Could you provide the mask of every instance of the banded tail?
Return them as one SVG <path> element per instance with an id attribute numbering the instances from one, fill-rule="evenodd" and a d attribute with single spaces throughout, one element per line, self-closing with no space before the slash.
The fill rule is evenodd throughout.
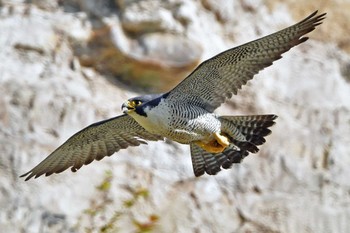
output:
<path id="1" fill-rule="evenodd" d="M 259 146 L 266 142 L 265 137 L 271 133 L 270 127 L 275 124 L 276 115 L 253 115 L 251 116 L 223 116 L 219 117 L 222 125 L 221 133 L 229 138 L 230 144 L 223 152 L 215 154 L 206 151 L 194 143 L 190 144 L 192 162 L 194 174 L 198 177 L 206 173 L 210 175 L 215 175 L 222 169 L 229 169 L 233 163 L 240 163 L 249 153 L 256 153 L 259 151 L 258 146 Z"/>

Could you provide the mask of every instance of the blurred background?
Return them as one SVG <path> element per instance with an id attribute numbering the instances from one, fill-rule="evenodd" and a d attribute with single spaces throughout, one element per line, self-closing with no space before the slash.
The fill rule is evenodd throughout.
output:
<path id="1" fill-rule="evenodd" d="M 196 233 L 217 232 L 271 232 L 310 233 L 349 232 L 350 226 L 350 39 L 350 0 L 305 1 L 293 0 L 145 0 L 141 1 L 131 0 L 0 0 L 0 232 L 192 232 Z M 193 177 L 189 147 L 166 141 L 121 151 L 110 157 L 83 167 L 76 174 L 68 170 L 63 173 L 26 182 L 18 177 L 33 167 L 74 133 L 91 123 L 121 114 L 120 105 L 127 99 L 139 94 L 167 91 L 177 84 L 202 61 L 226 49 L 236 46 L 291 25 L 315 11 L 327 12 L 327 17 L 323 24 L 309 34 L 310 40 L 286 53 L 283 58 L 259 74 L 235 96 L 218 110 L 218 114 L 264 114 L 273 113 L 279 116 L 270 136 L 258 154 L 247 157 L 243 162 L 214 176 Z"/>

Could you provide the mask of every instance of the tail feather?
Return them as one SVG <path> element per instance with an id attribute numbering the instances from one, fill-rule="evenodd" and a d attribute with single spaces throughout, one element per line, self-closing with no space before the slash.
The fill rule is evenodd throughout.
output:
<path id="1" fill-rule="evenodd" d="M 207 152 L 205 151 L 195 144 L 190 144 L 191 157 L 193 169 L 195 176 L 198 176 L 196 177 L 203 175 L 206 171 L 205 166 L 206 168 L 206 162 L 204 159 L 204 154 L 209 152 Z"/>
<path id="2" fill-rule="evenodd" d="M 240 116 L 220 116 L 220 120 L 221 119 L 227 120 L 236 124 L 240 126 L 241 127 L 249 127 L 254 128 L 265 127 L 269 127 L 275 124 L 275 122 L 273 120 L 277 118 L 277 116 L 273 114 L 269 114 L 265 115 L 260 115 Z"/>
<path id="3" fill-rule="evenodd" d="M 205 161 L 206 167 L 205 165 L 206 172 L 210 175 L 214 175 L 218 173 L 221 169 L 221 164 L 225 161 L 222 161 L 227 159 L 223 156 L 220 156 L 214 159 L 213 158 L 212 154 L 208 153 L 203 154 L 203 156 Z"/>
<path id="4" fill-rule="evenodd" d="M 268 128 L 275 124 L 274 120 L 278 117 L 275 115 L 254 115 L 250 116 L 223 116 L 219 118 L 222 124 L 222 129 L 223 133 L 227 134 L 232 143 L 234 144 L 242 150 L 246 150 L 250 152 L 255 153 L 259 151 L 257 146 L 261 145 L 267 141 L 263 138 L 270 134 L 272 130 L 268 129 Z M 237 135 L 237 131 L 244 136 L 244 140 L 239 139 L 236 135 Z"/>
<path id="5" fill-rule="evenodd" d="M 222 153 L 214 154 L 206 151 L 200 147 L 194 144 L 190 144 L 193 168 L 195 176 L 200 176 L 206 173 L 210 175 L 215 175 L 222 169 L 229 169 L 233 163 L 240 163 L 250 153 L 256 153 L 259 151 L 258 146 L 259 146 L 266 142 L 264 137 L 270 134 L 271 130 L 268 128 L 275 124 L 276 115 L 254 115 L 252 116 L 223 116 L 219 117 L 222 124 L 222 134 L 228 137 L 231 143 Z"/>
<path id="6" fill-rule="evenodd" d="M 227 160 L 222 164 L 222 168 L 227 169 L 229 169 L 232 165 L 234 163 L 240 163 L 245 157 L 249 155 L 249 152 L 245 151 L 238 151 L 234 149 L 230 148 L 229 148 L 224 151 L 223 150 L 223 154 L 225 154 L 228 160 Z"/>
<path id="7" fill-rule="evenodd" d="M 221 169 L 221 167 L 225 164 L 231 164 L 226 154 L 222 153 L 217 154 L 213 154 L 206 151 L 197 145 L 193 143 L 190 146 L 191 154 L 193 169 L 195 176 L 198 177 L 206 173 L 210 175 L 214 175 L 218 173 Z"/>

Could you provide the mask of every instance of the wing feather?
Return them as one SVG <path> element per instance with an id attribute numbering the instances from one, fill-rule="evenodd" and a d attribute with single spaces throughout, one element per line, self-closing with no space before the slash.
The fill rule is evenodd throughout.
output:
<path id="1" fill-rule="evenodd" d="M 75 134 L 71 137 L 34 168 L 20 177 L 26 177 L 25 181 L 33 177 L 37 178 L 38 177 L 45 174 L 47 176 L 55 173 L 59 173 L 71 167 L 71 171 L 76 171 L 84 165 L 90 164 L 93 160 L 100 160 L 106 156 L 112 155 L 113 153 L 130 146 L 137 146 L 141 144 L 145 144 L 145 140 L 154 141 L 163 139 L 163 137 L 149 133 L 142 127 L 131 117 L 127 115 L 122 115 L 110 119 L 95 123 L 83 129 Z"/>
<path id="2" fill-rule="evenodd" d="M 304 35 L 314 30 L 316 26 L 320 25 L 325 17 L 326 13 L 318 15 L 316 11 L 303 20 L 289 27 L 259 39 L 225 51 L 202 63 L 184 80 L 172 90 L 168 94 L 167 98 L 180 101 L 189 101 L 210 111 L 214 111 L 218 107 L 228 98 L 231 98 L 232 94 L 237 94 L 237 91 L 251 79 L 260 71 L 273 64 L 274 61 L 280 59 L 283 53 L 295 46 L 306 41 L 309 37 L 304 37 Z"/>

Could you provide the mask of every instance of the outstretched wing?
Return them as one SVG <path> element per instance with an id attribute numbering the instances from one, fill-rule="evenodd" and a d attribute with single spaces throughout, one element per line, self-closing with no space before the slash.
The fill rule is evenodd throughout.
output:
<path id="1" fill-rule="evenodd" d="M 172 90 L 169 93 L 167 98 L 180 101 L 190 102 L 206 109 L 209 111 L 213 111 L 223 103 L 227 98 L 231 98 L 233 94 L 237 94 L 237 91 L 251 79 L 261 70 L 271 65 L 276 60 L 280 59 L 282 54 L 295 46 L 306 41 L 309 37 L 302 37 L 306 34 L 315 29 L 315 27 L 321 24 L 326 14 L 317 15 L 317 11 L 298 23 L 282 30 L 259 39 L 225 51 L 202 63 L 184 80 Z"/>
<path id="2" fill-rule="evenodd" d="M 36 178 L 44 174 L 48 176 L 54 173 L 59 173 L 70 167 L 73 172 L 77 171 L 81 167 L 90 163 L 94 160 L 100 160 L 106 156 L 112 155 L 113 153 L 130 146 L 137 146 L 141 144 L 147 144 L 146 140 L 154 141 L 163 139 L 163 137 L 149 133 L 131 117 L 127 115 L 123 115 L 95 123 L 83 129 L 75 134 L 53 152 L 45 159 L 35 167 L 25 174 L 21 175 L 21 177 L 26 177 L 26 181 L 33 177 Z"/>

